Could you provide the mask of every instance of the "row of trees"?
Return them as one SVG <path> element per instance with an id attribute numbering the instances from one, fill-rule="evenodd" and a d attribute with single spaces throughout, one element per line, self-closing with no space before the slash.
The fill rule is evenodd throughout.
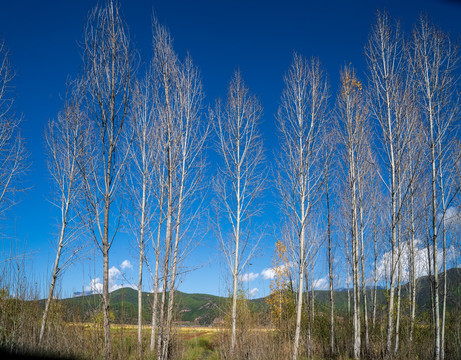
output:
<path id="1" fill-rule="evenodd" d="M 153 58 L 144 75 L 137 78 L 138 66 L 136 55 L 129 38 L 127 28 L 121 17 L 118 4 L 111 1 L 102 6 L 96 6 L 89 15 L 84 34 L 84 73 L 69 85 L 68 97 L 63 110 L 56 120 L 50 121 L 46 134 L 46 143 L 49 154 L 49 168 L 57 186 L 58 205 L 62 214 L 58 247 L 49 294 L 44 313 L 39 341 L 43 340 L 49 306 L 53 296 L 56 279 L 63 268 L 62 248 L 73 249 L 64 263 L 79 253 L 77 248 L 70 243 L 84 232 L 90 234 L 101 253 L 103 262 L 103 285 L 102 289 L 105 349 L 105 358 L 111 358 L 111 349 L 109 289 L 109 253 L 121 225 L 126 224 L 136 240 L 139 250 L 138 311 L 138 354 L 142 356 L 142 293 L 143 267 L 146 262 L 146 244 L 152 242 L 154 254 L 154 266 L 149 268 L 154 283 L 152 321 L 151 351 L 156 350 L 158 359 L 168 359 L 169 355 L 174 298 L 181 261 L 190 249 L 191 237 L 184 236 L 192 231 L 199 212 L 197 193 L 202 186 L 201 179 L 203 172 L 203 151 L 208 129 L 201 113 L 203 96 L 199 72 L 189 57 L 181 61 L 172 49 L 172 40 L 167 30 L 155 21 L 153 28 Z M 129 210 L 126 217 L 122 217 L 122 206 Z M 122 198 L 130 198 L 129 204 L 123 203 Z"/>
<path id="2" fill-rule="evenodd" d="M 424 244 L 431 283 L 432 321 L 435 359 L 445 358 L 446 276 L 441 285 L 438 273 L 447 270 L 450 227 L 447 217 L 458 201 L 459 175 L 457 48 L 447 35 L 422 16 L 408 39 L 387 14 L 379 13 L 365 50 L 368 67 L 366 84 L 359 81 L 352 65 L 342 67 L 338 94 L 332 106 L 327 75 L 318 59 L 307 60 L 296 53 L 285 77 L 280 107 L 276 116 L 280 138 L 280 149 L 276 152 L 275 181 L 283 211 L 276 278 L 285 278 L 291 267 L 296 297 L 291 356 L 295 360 L 302 351 L 302 337 L 307 335 L 307 350 L 310 355 L 311 324 L 314 311 L 313 272 L 315 259 L 326 249 L 330 295 L 330 353 L 336 354 L 334 290 L 338 275 L 334 266 L 334 256 L 346 258 L 352 281 L 353 358 L 371 353 L 369 333 L 377 321 L 377 284 L 384 276 L 389 292 L 387 307 L 385 357 L 397 356 L 401 340 L 402 283 L 408 281 L 410 288 L 410 342 L 415 330 L 418 249 Z M 230 351 L 231 357 L 237 345 L 238 293 L 239 279 L 259 243 L 254 219 L 260 212 L 260 197 L 268 181 L 262 141 L 258 129 L 263 107 L 245 85 L 240 71 L 234 73 L 225 103 L 219 101 L 205 116 L 200 73 L 189 56 L 180 60 L 174 51 L 172 38 L 164 26 L 153 20 L 153 57 L 143 75 L 117 3 L 110 1 L 91 10 L 84 30 L 82 74 L 69 84 L 63 111 L 49 123 L 45 133 L 49 169 L 56 186 L 56 204 L 61 212 L 56 257 L 39 337 L 39 344 L 46 335 L 46 323 L 58 276 L 80 254 L 83 232 L 92 237 L 103 259 L 103 303 L 105 358 L 111 358 L 109 283 L 109 257 L 111 247 L 121 225 L 130 230 L 139 250 L 138 307 L 138 355 L 142 357 L 142 293 L 144 264 L 148 266 L 153 283 L 151 350 L 160 359 L 170 358 L 175 292 L 182 263 L 199 236 L 206 145 L 211 131 L 221 160 L 214 186 L 215 229 L 232 277 Z M 26 155 L 7 93 L 11 72 L 3 44 L 0 48 L 3 62 L 0 71 L 0 186 L 2 211 L 12 203 L 17 178 L 26 168 Z M 379 271 L 380 247 L 391 255 L 382 275 Z M 280 295 L 288 286 L 280 279 L 273 290 Z M 305 335 L 302 324 L 306 309 L 309 313 L 309 329 Z M 366 293 L 372 272 L 374 288 L 371 300 Z M 282 297 L 274 301 L 281 314 Z M 148 257 L 147 246 L 150 242 L 153 258 Z M 342 248 L 342 254 L 334 254 L 334 249 Z"/>
<path id="3" fill-rule="evenodd" d="M 445 334 L 447 303 L 447 277 L 440 283 L 439 272 L 447 270 L 449 227 L 457 221 L 447 216 L 456 204 L 459 187 L 459 141 L 458 136 L 459 96 L 457 68 L 459 59 L 456 44 L 425 17 L 421 17 L 409 38 L 404 36 L 397 22 L 393 22 L 386 13 L 378 13 L 365 50 L 368 67 L 366 86 L 359 80 L 352 65 L 344 66 L 340 74 L 340 87 L 333 110 L 326 105 L 329 96 L 326 76 L 317 60 L 306 61 L 297 54 L 285 79 L 285 88 L 277 117 L 282 141 L 281 159 L 278 163 L 278 182 L 286 212 L 289 249 L 292 257 L 297 287 L 296 324 L 291 358 L 297 359 L 305 294 L 309 298 L 307 273 L 321 247 L 326 244 L 329 268 L 331 314 L 330 351 L 335 354 L 334 315 L 334 286 L 332 240 L 343 249 L 352 280 L 353 357 L 370 354 L 370 319 L 374 329 L 376 318 L 376 294 L 379 278 L 385 276 L 389 293 L 387 309 L 385 357 L 397 356 L 401 340 L 402 282 L 409 282 L 410 320 L 409 340 L 414 337 L 416 304 L 416 278 L 423 273 L 416 267 L 422 265 L 416 255 L 417 249 L 424 243 L 427 250 L 426 265 L 431 280 L 432 326 L 434 337 L 433 355 L 435 359 L 445 358 Z M 379 248 L 384 248 L 390 255 L 385 264 L 385 274 L 378 274 Z M 371 271 L 374 279 L 374 296 L 368 300 L 367 291 Z M 332 202 L 339 220 L 331 222 Z M 374 254 L 374 264 L 366 259 L 371 248 Z M 332 226 L 336 227 L 337 236 L 332 238 Z"/>

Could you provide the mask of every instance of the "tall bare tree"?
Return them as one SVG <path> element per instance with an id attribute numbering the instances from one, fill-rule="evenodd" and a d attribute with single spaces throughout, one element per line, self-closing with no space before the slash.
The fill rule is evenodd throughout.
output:
<path id="1" fill-rule="evenodd" d="M 156 103 L 160 120 L 163 125 L 163 135 L 161 140 L 165 149 L 162 167 L 164 171 L 165 181 L 164 198 L 166 210 L 163 216 L 166 223 L 164 238 L 164 246 L 163 263 L 160 264 L 162 269 L 162 292 L 158 317 L 159 330 L 157 341 L 157 359 L 164 359 L 164 345 L 169 336 L 169 330 L 166 323 L 167 315 L 167 291 L 171 288 L 169 281 L 171 254 L 173 244 L 174 230 L 175 185 L 176 174 L 179 164 L 179 140 L 177 131 L 178 95 L 178 85 L 179 61 L 172 47 L 172 39 L 168 31 L 154 19 L 154 27 L 153 42 L 154 52 L 153 69 L 159 89 Z M 158 236 L 161 236 L 161 223 L 159 222 Z"/>
<path id="2" fill-rule="evenodd" d="M 390 220 L 390 248 L 391 252 L 390 273 L 390 293 L 388 305 L 388 313 L 386 349 L 387 356 L 390 356 L 394 331 L 394 310 L 396 280 L 398 284 L 397 314 L 400 314 L 401 245 L 402 214 L 408 195 L 410 186 L 414 181 L 416 168 L 408 169 L 408 154 L 409 148 L 416 124 L 415 118 L 410 111 L 413 107 L 411 82 L 405 71 L 407 67 L 403 37 L 398 23 L 393 23 L 386 13 L 378 13 L 376 22 L 373 26 L 366 50 L 366 55 L 368 63 L 370 85 L 369 90 L 370 102 L 373 116 L 378 120 L 381 130 L 381 139 L 384 151 L 382 156 L 385 166 L 385 174 L 383 178 L 390 200 L 389 216 Z M 395 352 L 398 348 L 399 338 L 399 315 L 396 322 Z"/>
<path id="3" fill-rule="evenodd" d="M 372 186 L 374 185 L 373 176 L 376 170 L 374 166 L 376 162 L 373 155 L 370 142 L 371 135 L 366 135 L 364 139 L 362 160 L 362 164 L 358 164 L 357 184 L 359 211 L 359 221 L 360 243 L 359 242 L 360 256 L 361 290 L 363 302 L 364 336 L 365 338 L 365 350 L 367 354 L 370 348 L 369 339 L 369 326 L 368 305 L 366 277 L 367 277 L 365 269 L 366 265 L 368 238 L 366 235 L 369 223 L 371 218 L 372 208 L 370 199 L 370 195 L 373 191 Z"/>
<path id="4" fill-rule="evenodd" d="M 382 226 L 383 211 L 379 211 L 381 207 L 379 205 L 383 203 L 383 199 L 379 184 L 379 181 L 376 175 L 373 182 L 372 180 L 371 204 L 372 218 L 371 230 L 373 239 L 373 279 L 374 283 L 372 295 L 372 328 L 374 329 L 376 324 L 378 281 L 378 259 L 382 253 L 379 250 L 382 243 Z"/>
<path id="5" fill-rule="evenodd" d="M 129 170 L 126 179 L 135 214 L 133 227 L 136 237 L 139 250 L 138 295 L 138 357 L 142 357 L 142 290 L 143 266 L 145 259 L 145 244 L 150 235 L 150 224 L 154 216 L 155 204 L 155 195 L 154 191 L 156 170 L 156 166 L 159 156 L 159 151 L 158 141 L 161 128 L 158 123 L 154 105 L 154 101 L 157 89 L 150 73 L 148 73 L 143 80 L 136 83 L 133 88 L 133 102 L 130 125 L 132 129 L 133 138 L 129 148 L 130 154 Z"/>
<path id="6" fill-rule="evenodd" d="M 359 256 L 361 244 L 360 193 L 360 185 L 363 181 L 363 172 L 369 156 L 369 142 L 368 109 L 364 101 L 363 86 L 357 79 L 354 70 L 349 67 L 344 67 L 341 73 L 341 85 L 336 108 L 340 131 L 340 141 L 342 145 L 346 178 L 347 197 L 346 201 L 350 212 L 349 222 L 353 292 L 353 318 L 354 358 L 359 358 L 361 350 L 360 292 L 360 285 L 359 281 L 360 275 L 359 267 L 360 261 Z"/>
<path id="7" fill-rule="evenodd" d="M 430 191 L 430 211 L 431 217 L 430 232 L 432 251 L 431 267 L 433 271 L 433 284 L 432 303 L 434 315 L 434 359 L 439 359 L 445 357 L 441 345 L 445 342 L 441 338 L 441 327 L 439 289 L 439 278 L 438 273 L 440 269 L 437 256 L 440 237 L 440 229 L 443 233 L 443 225 L 445 221 L 444 202 L 443 184 L 440 175 L 447 159 L 447 153 L 450 149 L 449 143 L 452 136 L 451 131 L 455 129 L 456 109 L 455 93 L 456 79 L 454 75 L 454 69 L 458 66 L 459 58 L 457 47 L 446 34 L 437 28 L 426 18 L 422 16 L 413 31 L 412 48 L 412 69 L 415 74 L 415 78 L 421 110 L 421 115 L 427 136 L 425 142 L 429 155 Z M 438 215 L 442 209 L 442 222 L 438 221 Z"/>
<path id="8" fill-rule="evenodd" d="M 328 247 L 328 273 L 330 297 L 330 353 L 332 357 L 335 352 L 335 329 L 334 325 L 335 321 L 334 310 L 334 255 L 333 251 L 334 243 L 334 236 L 332 232 L 332 219 L 333 199 L 332 184 L 334 184 L 334 169 L 333 157 L 336 153 L 336 145 L 333 137 L 334 131 L 328 136 L 326 138 L 325 154 L 323 160 L 325 165 L 324 172 L 324 191 L 327 220 L 326 226 L 327 230 L 326 234 Z"/>
<path id="9" fill-rule="evenodd" d="M 82 194 L 82 188 L 81 175 L 78 164 L 80 151 L 85 145 L 89 129 L 85 124 L 85 116 L 82 110 L 81 84 L 76 82 L 69 87 L 69 93 L 63 110 L 58 116 L 56 120 L 51 120 L 45 132 L 45 138 L 48 155 L 48 166 L 50 174 L 55 184 L 57 196 L 54 203 L 60 210 L 59 232 L 56 243 L 57 247 L 55 260 L 51 276 L 51 280 L 48 297 L 45 306 L 39 336 L 39 346 L 43 339 L 48 315 L 57 279 L 70 264 L 78 253 L 80 244 L 72 245 L 80 229 L 78 216 L 76 210 L 79 204 L 79 198 Z M 61 261 L 62 256 L 67 250 L 68 254 L 64 262 Z"/>
<path id="10" fill-rule="evenodd" d="M 105 358 L 109 359 L 111 355 L 110 321 L 109 314 L 109 251 L 113 243 L 120 221 L 120 214 L 114 213 L 114 202 L 117 200 L 128 154 L 128 146 L 122 146 L 122 139 L 127 138 L 123 135 L 128 119 L 131 91 L 131 80 L 133 76 L 134 64 L 129 35 L 119 10 L 119 4 L 111 0 L 104 5 L 98 5 L 90 12 L 84 34 L 83 54 L 86 83 L 86 109 L 94 133 L 89 137 L 93 142 L 91 148 L 86 149 L 87 153 L 82 154 L 82 159 L 86 157 L 86 162 L 80 165 L 85 186 L 87 208 L 91 215 L 89 225 L 95 241 L 103 257 L 103 314 L 104 318 Z"/>
<path id="11" fill-rule="evenodd" d="M 169 356 L 171 330 L 176 286 L 178 281 L 178 273 L 182 260 L 191 250 L 192 238 L 187 236 L 200 208 L 197 196 L 202 188 L 201 180 L 204 166 L 203 151 L 208 132 L 208 128 L 202 116 L 202 105 L 203 95 L 199 71 L 188 55 L 184 61 L 179 60 L 173 48 L 173 41 L 168 30 L 154 19 L 154 29 L 153 40 L 154 52 L 152 81 L 156 84 L 157 89 L 154 104 L 158 120 L 158 134 L 156 138 L 158 153 L 155 166 L 158 185 L 157 195 L 158 207 L 156 257 L 154 284 L 153 326 L 151 340 L 151 350 L 153 350 L 155 327 L 159 324 L 159 335 L 157 341 L 157 358 L 166 360 Z M 162 295 L 160 300 L 159 319 L 156 318 L 158 298 L 157 292 L 159 285 L 159 264 L 162 268 Z M 160 254 L 160 239 L 164 239 L 162 248 L 164 252 Z"/>
<path id="12" fill-rule="evenodd" d="M 178 272 L 181 262 L 194 246 L 191 238 L 186 239 L 186 234 L 200 209 L 200 202 L 197 197 L 203 187 L 201 183 L 204 168 L 203 153 L 205 142 L 207 138 L 209 127 L 204 123 L 204 119 L 201 113 L 203 96 L 201 80 L 198 69 L 193 63 L 191 58 L 187 57 L 180 67 L 178 83 L 178 120 L 177 129 L 179 141 L 179 161 L 177 173 L 177 183 L 176 190 L 177 204 L 175 214 L 175 239 L 173 247 L 173 252 L 167 321 L 168 332 L 163 347 L 164 358 L 167 358 L 173 314 L 173 308 Z"/>
<path id="13" fill-rule="evenodd" d="M 155 225 L 152 225 L 153 230 L 152 231 L 152 246 L 154 251 L 155 261 L 154 269 L 152 273 L 153 283 L 153 291 L 151 331 L 150 350 L 152 353 L 155 349 L 155 336 L 158 325 L 158 307 L 160 279 L 160 273 L 161 255 L 163 247 L 162 244 L 162 228 L 165 218 L 164 208 L 166 197 L 166 190 L 167 174 L 165 157 L 167 152 L 163 145 L 165 127 L 163 125 L 159 127 L 160 132 L 159 132 L 155 142 L 157 150 L 157 156 L 154 165 L 154 178 L 153 191 L 155 196 L 157 212 L 156 212 Z"/>
<path id="14" fill-rule="evenodd" d="M 319 61 L 315 59 L 307 61 L 295 53 L 292 64 L 284 79 L 285 85 L 279 110 L 277 116 L 281 142 L 280 156 L 278 162 L 278 185 L 284 204 L 284 208 L 290 227 L 296 229 L 296 260 L 298 288 L 297 292 L 295 336 L 293 342 L 293 348 L 292 359 L 296 360 L 298 356 L 301 330 L 301 321 L 305 271 L 308 259 L 307 255 L 313 243 L 311 239 L 307 239 L 307 227 L 311 218 L 313 209 L 320 197 L 320 190 L 322 182 L 322 167 L 320 163 L 322 147 L 324 143 L 322 132 L 324 128 L 328 95 L 328 83 Z"/>
<path id="15" fill-rule="evenodd" d="M 11 92 L 11 82 L 14 77 L 14 72 L 10 62 L 9 51 L 4 41 L 0 40 L 0 214 L 2 214 L 15 204 L 15 194 L 23 190 L 20 180 L 28 168 L 27 157 L 24 141 L 21 136 L 20 131 L 20 118 L 14 113 L 13 109 L 14 99 Z"/>
<path id="16" fill-rule="evenodd" d="M 252 232 L 251 221 L 258 212 L 257 201 L 262 192 L 265 176 L 263 169 L 263 148 L 258 128 L 262 113 L 262 109 L 256 97 L 251 95 L 244 83 L 240 72 L 236 70 L 229 86 L 227 102 L 223 105 L 219 101 L 216 106 L 213 122 L 217 137 L 219 153 L 222 159 L 222 164 L 219 168 L 218 176 L 215 182 L 215 189 L 218 199 L 216 203 L 218 218 L 223 220 L 218 222 L 219 232 L 219 240 L 232 275 L 231 353 L 235 350 L 237 335 L 237 304 L 239 275 L 256 248 L 250 246 L 250 241 L 256 237 Z M 230 227 L 230 235 L 225 232 Z"/>

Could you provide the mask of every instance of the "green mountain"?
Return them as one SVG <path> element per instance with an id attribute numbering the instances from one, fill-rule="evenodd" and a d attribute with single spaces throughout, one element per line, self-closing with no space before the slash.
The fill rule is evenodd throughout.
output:
<path id="1" fill-rule="evenodd" d="M 208 325 L 222 321 L 226 316 L 230 303 L 229 298 L 203 294 L 188 294 L 177 291 L 175 299 L 175 321 L 184 324 Z M 59 305 L 68 321 L 93 321 L 101 318 L 102 298 L 100 294 L 94 294 L 58 300 Z M 131 288 L 123 288 L 112 292 L 110 295 L 111 311 L 113 315 L 113 322 L 118 323 L 133 324 L 137 323 L 137 312 L 138 296 L 137 291 Z M 454 268 L 447 271 L 447 309 L 461 308 L 461 268 Z M 418 311 L 422 312 L 431 310 L 431 294 L 429 277 L 425 276 L 417 279 L 417 291 L 416 298 Z M 152 294 L 143 292 L 142 296 L 143 300 L 143 320 L 146 324 L 150 323 L 152 314 Z M 315 291 L 315 298 L 317 311 L 327 311 L 329 307 L 329 291 Z M 341 311 L 346 311 L 348 304 L 348 295 L 346 289 L 335 291 L 335 307 Z M 249 301 L 251 312 L 264 313 L 267 309 L 265 297 Z M 387 300 L 387 291 L 383 289 L 377 289 L 377 304 L 385 304 Z M 409 294 L 409 285 L 405 283 L 402 287 L 402 297 L 406 298 Z M 440 295 L 443 290 L 444 273 L 439 275 L 440 283 Z M 372 291 L 370 288 L 367 292 L 370 307 Z M 41 299 L 38 304 L 44 307 L 45 301 Z"/>
<path id="2" fill-rule="evenodd" d="M 220 310 L 225 308 L 224 304 L 228 301 L 226 298 L 204 294 L 188 294 L 177 291 L 175 294 L 175 301 L 176 307 L 175 311 L 176 317 L 175 321 L 193 324 L 210 324 L 215 320 L 220 318 Z M 100 316 L 102 307 L 102 295 L 98 294 L 93 294 L 58 300 L 58 303 L 65 315 L 66 320 L 71 321 L 93 321 Z M 137 291 L 131 288 L 121 288 L 110 293 L 110 308 L 113 315 L 113 322 L 118 323 L 133 324 L 137 323 L 138 299 L 138 295 Z M 152 315 L 152 307 L 153 297 L 151 293 L 142 292 L 142 310 L 143 320 L 146 324 L 150 323 Z M 45 300 L 40 300 L 39 303 L 44 309 Z"/>

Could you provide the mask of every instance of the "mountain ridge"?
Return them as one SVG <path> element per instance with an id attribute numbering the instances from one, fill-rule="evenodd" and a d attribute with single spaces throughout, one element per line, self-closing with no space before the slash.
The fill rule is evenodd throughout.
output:
<path id="1" fill-rule="evenodd" d="M 209 325 L 222 323 L 231 298 L 216 295 L 197 293 L 186 293 L 176 290 L 175 312 L 177 324 Z M 80 321 L 84 322 L 93 321 L 99 317 L 102 302 L 100 294 L 86 294 L 57 300 L 63 310 L 65 318 L 69 321 Z M 114 323 L 137 324 L 138 298 L 137 290 L 128 287 L 118 289 L 110 293 L 111 309 Z M 447 302 L 448 309 L 455 306 L 461 307 L 461 268 L 447 269 L 447 287 L 448 291 Z M 417 279 L 417 291 L 416 296 L 417 308 L 421 312 L 430 310 L 430 284 L 428 275 Z M 149 325 L 152 315 L 152 293 L 142 292 L 142 314 L 144 323 Z M 339 311 L 347 311 L 348 304 L 347 289 L 336 289 L 335 294 L 335 308 Z M 314 290 L 314 297 L 319 309 L 329 309 L 329 290 Z M 262 313 L 267 311 L 266 296 L 249 300 L 250 311 Z M 386 304 L 386 290 L 381 288 L 377 292 L 377 304 Z M 409 296 L 409 284 L 402 284 L 402 298 Z M 444 273 L 439 273 L 441 295 L 443 289 Z M 367 288 L 367 295 L 371 299 L 372 290 Z M 45 303 L 43 298 L 38 304 L 43 308 Z"/>

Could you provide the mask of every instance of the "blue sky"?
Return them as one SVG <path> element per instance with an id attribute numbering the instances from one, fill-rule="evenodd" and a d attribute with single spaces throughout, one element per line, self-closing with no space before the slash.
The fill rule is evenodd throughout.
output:
<path id="1" fill-rule="evenodd" d="M 153 9 L 160 22 L 169 28 L 174 39 L 176 50 L 182 58 L 188 51 L 201 70 L 206 97 L 205 104 L 212 104 L 217 97 L 225 97 L 228 84 L 234 70 L 239 67 L 250 91 L 258 96 L 264 109 L 261 129 L 269 161 L 278 147 L 274 120 L 283 86 L 283 74 L 287 71 L 294 50 L 307 57 L 318 56 L 330 75 L 332 100 L 339 80 L 339 70 L 342 65 L 352 63 L 358 70 L 358 75 L 363 78 L 364 64 L 363 49 L 377 9 L 387 9 L 392 17 L 401 19 L 404 30 L 409 31 L 422 11 L 448 32 L 461 35 L 461 2 L 436 0 L 388 1 L 363 0 L 359 1 L 256 1 L 244 0 L 222 1 L 188 0 L 152 1 L 121 1 L 121 8 L 135 45 L 144 64 L 151 59 L 151 18 Z M 22 201 L 1 220 L 0 227 L 3 238 L 17 234 L 20 248 L 25 248 L 30 255 L 28 265 L 31 278 L 44 290 L 54 258 L 53 242 L 58 214 L 48 200 L 53 188 L 46 167 L 43 142 L 43 130 L 48 119 L 55 117 L 62 105 L 66 79 L 77 75 L 82 65 L 79 43 L 82 38 L 83 28 L 88 12 L 97 2 L 88 0 L 70 1 L 3 1 L 0 5 L 0 38 L 5 41 L 11 53 L 11 59 L 16 75 L 13 84 L 16 98 L 15 112 L 23 117 L 22 130 L 30 153 L 31 167 L 25 182 L 31 188 L 21 197 Z M 227 295 L 226 266 L 218 251 L 218 245 L 211 231 L 189 259 L 187 265 L 201 267 L 185 276 L 179 290 L 187 292 L 200 292 Z M 62 296 L 68 296 L 88 285 L 93 278 L 102 278 L 102 267 L 98 260 L 76 262 L 65 274 L 62 283 Z M 252 261 L 248 271 L 254 274 L 243 287 L 260 289 L 254 296 L 267 296 L 269 280 L 263 278 L 262 270 L 269 268 L 275 240 L 270 234 L 262 240 L 260 255 Z M 135 247 L 129 244 L 125 234 L 120 233 L 111 250 L 110 265 L 125 273 L 127 279 L 135 282 L 137 257 Z M 280 219 L 273 195 L 268 192 L 263 221 L 276 230 Z M 317 277 L 321 278 L 327 269 L 321 254 L 316 271 Z M 122 262 L 129 260 L 133 267 L 122 268 Z M 114 276 L 121 285 L 121 276 L 114 270 Z"/>

